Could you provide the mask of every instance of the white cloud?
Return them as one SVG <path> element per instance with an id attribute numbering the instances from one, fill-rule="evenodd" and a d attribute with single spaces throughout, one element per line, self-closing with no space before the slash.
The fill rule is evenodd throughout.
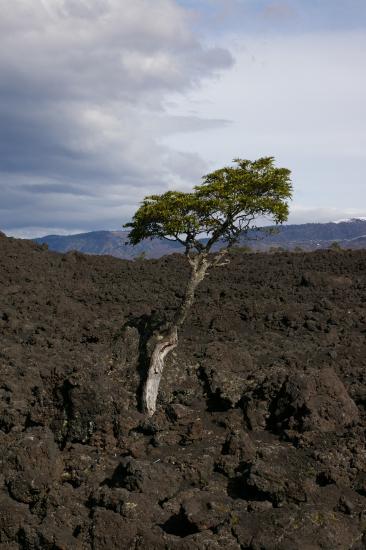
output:
<path id="1" fill-rule="evenodd" d="M 324 218 L 319 208 L 341 213 L 338 217 L 347 217 L 342 214 L 355 209 L 361 216 L 366 214 L 360 205 L 366 205 L 366 184 L 364 167 L 366 159 L 366 111 L 364 107 L 366 92 L 366 37 L 363 32 L 348 32 L 307 33 L 299 35 L 234 37 L 226 41 L 235 57 L 235 66 L 207 90 L 189 93 L 184 100 L 177 100 L 180 114 L 188 113 L 194 103 L 201 116 L 209 117 L 216 113 L 234 123 L 206 134 L 204 140 L 193 133 L 169 138 L 170 145 L 193 151 L 198 150 L 212 168 L 228 163 L 233 157 L 252 158 L 270 155 L 275 156 L 279 164 L 292 169 L 296 204 Z M 304 220 L 303 215 L 293 219 Z"/>
<path id="2" fill-rule="evenodd" d="M 1 227 L 25 228 L 36 225 L 42 227 L 90 228 L 98 226 L 117 227 L 130 215 L 138 201 L 149 192 L 163 189 L 168 185 L 190 185 L 188 179 L 201 175 L 204 162 L 197 154 L 172 149 L 162 142 L 163 137 L 173 133 L 199 130 L 224 124 L 215 117 L 205 120 L 197 116 L 168 116 L 164 109 L 172 93 L 181 93 L 198 86 L 232 64 L 232 57 L 225 48 L 205 47 L 190 30 L 190 14 L 173 0 L 33 0 L 1 0 L 0 41 L 0 190 L 4 198 L 0 206 Z"/>

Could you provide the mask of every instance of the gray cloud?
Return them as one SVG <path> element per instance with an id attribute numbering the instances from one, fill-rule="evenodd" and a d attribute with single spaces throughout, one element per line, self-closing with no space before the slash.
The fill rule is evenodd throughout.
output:
<path id="1" fill-rule="evenodd" d="M 30 227 L 47 228 L 90 229 L 96 227 L 118 227 L 145 194 L 172 186 L 187 186 L 196 182 L 207 166 L 197 154 L 172 150 L 168 145 L 168 136 L 179 132 L 193 132 L 225 125 L 226 121 L 187 116 L 178 116 L 167 106 L 174 96 L 196 88 L 206 79 L 214 78 L 232 63 L 231 55 L 223 48 L 205 47 L 190 30 L 190 14 L 173 0 L 102 0 L 6 0 L 0 23 L 0 188 L 2 196 L 0 207 L 0 224 L 3 229 L 28 232 Z"/>

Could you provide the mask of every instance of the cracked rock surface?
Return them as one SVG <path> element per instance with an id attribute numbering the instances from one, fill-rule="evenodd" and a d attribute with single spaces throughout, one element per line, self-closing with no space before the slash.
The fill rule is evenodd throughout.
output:
<path id="1" fill-rule="evenodd" d="M 365 440 L 366 414 L 366 251 L 318 251 L 313 253 L 237 254 L 226 268 L 213 269 L 198 289 L 197 300 L 181 332 L 178 348 L 169 356 L 163 376 L 156 415 L 148 420 L 138 409 L 141 384 L 150 351 L 149 336 L 171 318 L 182 297 L 188 270 L 184 257 L 175 255 L 157 260 L 128 262 L 109 257 L 85 256 L 79 253 L 57 254 L 30 242 L 0 236 L 0 550 L 88 550 L 141 549 L 361 550 L 366 547 L 366 461 Z"/>

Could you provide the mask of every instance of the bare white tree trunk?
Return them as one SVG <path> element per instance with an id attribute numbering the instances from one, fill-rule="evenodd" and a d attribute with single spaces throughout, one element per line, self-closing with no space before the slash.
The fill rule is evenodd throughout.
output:
<path id="1" fill-rule="evenodd" d="M 143 399 L 143 407 L 148 416 L 152 416 L 155 412 L 156 408 L 156 402 L 160 383 L 163 371 L 165 359 L 169 352 L 173 350 L 177 346 L 178 342 L 177 329 L 172 328 L 165 336 L 161 335 L 158 335 L 158 340 L 152 353 L 147 378 L 143 390 L 142 401 Z"/>
<path id="2" fill-rule="evenodd" d="M 142 401 L 143 407 L 148 416 L 152 416 L 156 410 L 156 404 L 159 387 L 164 367 L 164 362 L 166 357 L 178 344 L 178 330 L 185 320 L 194 300 L 196 288 L 204 278 L 208 268 L 214 262 L 209 262 L 206 252 L 192 257 L 188 257 L 191 267 L 191 275 L 188 282 L 184 298 L 168 330 L 163 333 L 158 335 L 156 344 L 151 355 L 150 363 L 146 381 L 143 390 Z"/>

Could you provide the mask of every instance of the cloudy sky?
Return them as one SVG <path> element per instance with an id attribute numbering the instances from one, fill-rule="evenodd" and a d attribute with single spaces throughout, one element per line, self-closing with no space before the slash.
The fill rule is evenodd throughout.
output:
<path id="1" fill-rule="evenodd" d="M 289 222 L 322 221 L 366 215 L 366 180 L 364 169 L 366 158 L 366 0 L 0 0 L 0 229 L 15 236 L 39 236 L 51 233 L 71 233 L 100 229 L 117 229 L 129 218 L 145 195 L 173 188 L 187 190 L 199 182 L 202 175 L 239 157 L 253 159 L 263 156 L 275 156 L 278 165 L 292 169 L 295 193 Z"/>

